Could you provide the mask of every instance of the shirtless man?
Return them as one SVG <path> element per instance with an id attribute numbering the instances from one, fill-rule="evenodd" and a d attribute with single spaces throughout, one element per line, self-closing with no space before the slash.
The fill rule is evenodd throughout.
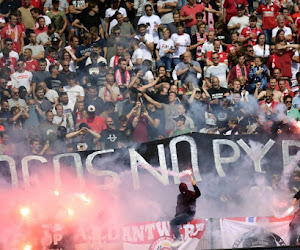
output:
<path id="1" fill-rule="evenodd" d="M 269 85 L 269 89 L 272 91 L 273 95 L 273 100 L 277 102 L 283 103 L 283 96 L 284 96 L 282 92 L 275 90 L 277 81 L 276 78 L 270 78 Z M 257 82 L 256 88 L 254 94 L 255 98 L 257 98 L 259 100 L 265 97 L 266 95 L 266 91 L 261 91 L 259 94 L 258 91 L 261 84 L 260 81 L 258 84 Z"/>

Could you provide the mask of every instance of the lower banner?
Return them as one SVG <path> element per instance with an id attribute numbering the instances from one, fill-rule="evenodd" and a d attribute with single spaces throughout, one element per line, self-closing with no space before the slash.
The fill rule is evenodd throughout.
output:
<path id="1" fill-rule="evenodd" d="M 123 228 L 123 250 L 142 250 L 146 249 L 153 250 L 171 250 L 171 244 L 174 240 L 169 221 L 164 221 L 160 222 L 154 222 L 137 224 L 125 226 Z M 207 221 L 201 219 L 199 220 L 194 220 L 189 223 L 180 226 L 180 232 L 184 242 L 178 249 L 183 250 L 192 250 L 196 249 L 200 239 L 205 231 Z"/>
<path id="2" fill-rule="evenodd" d="M 251 217 L 241 218 L 221 219 L 220 223 L 222 236 L 223 248 L 229 249 L 236 248 L 242 248 L 265 247 L 272 247 L 285 246 L 289 245 L 289 224 L 293 216 L 289 216 L 281 219 L 273 217 Z"/>

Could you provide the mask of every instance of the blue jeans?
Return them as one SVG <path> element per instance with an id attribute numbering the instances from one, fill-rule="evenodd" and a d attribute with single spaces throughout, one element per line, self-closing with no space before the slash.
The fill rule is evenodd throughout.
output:
<path id="1" fill-rule="evenodd" d="M 264 29 L 263 32 L 265 34 L 266 38 L 266 43 L 270 45 L 272 41 L 272 29 Z"/>
<path id="2" fill-rule="evenodd" d="M 175 218 L 170 221 L 170 225 L 174 235 L 176 239 L 181 239 L 181 238 L 178 226 L 188 222 L 192 220 L 194 217 L 194 215 L 192 215 L 185 213 L 184 213 L 177 215 Z"/>
<path id="3" fill-rule="evenodd" d="M 171 70 L 172 58 L 164 56 L 160 58 L 160 61 L 157 61 L 156 68 L 157 66 L 157 70 L 160 66 L 165 66 L 166 70 L 166 71 L 170 72 Z"/>
<path id="4" fill-rule="evenodd" d="M 172 61 L 173 61 L 173 65 L 174 67 L 181 62 L 180 58 L 173 58 Z"/>

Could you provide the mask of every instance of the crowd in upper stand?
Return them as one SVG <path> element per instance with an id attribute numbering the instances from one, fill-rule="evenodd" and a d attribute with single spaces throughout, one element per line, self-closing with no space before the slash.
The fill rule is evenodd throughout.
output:
<path id="1" fill-rule="evenodd" d="M 300 104 L 299 87 L 300 79 L 299 62 L 300 0 L 263 0 L 258 3 L 251 0 L 203 0 L 199 2 L 192 0 L 89 0 L 0 0 L 0 31 L 1 43 L 0 66 L 0 155 L 32 154 L 41 155 L 66 152 L 110 149 L 194 132 L 230 135 L 253 134 L 297 134 L 300 128 L 298 124 Z"/>

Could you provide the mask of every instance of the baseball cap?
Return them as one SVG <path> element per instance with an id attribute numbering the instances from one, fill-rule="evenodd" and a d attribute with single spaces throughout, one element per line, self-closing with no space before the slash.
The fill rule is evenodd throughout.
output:
<path id="1" fill-rule="evenodd" d="M 246 7 L 242 4 L 237 4 L 237 9 L 244 9 Z"/>
<path id="2" fill-rule="evenodd" d="M 181 115 L 177 116 L 179 117 L 172 118 L 176 121 L 177 121 L 181 120 L 185 122 L 186 120 L 185 116 Z"/>
<path id="3" fill-rule="evenodd" d="M 96 111 L 95 106 L 93 105 L 89 105 L 88 108 L 88 112 L 92 113 Z"/>
<path id="4" fill-rule="evenodd" d="M 99 68 L 100 67 L 106 67 L 107 65 L 105 62 L 101 61 L 98 63 Z"/>
<path id="5" fill-rule="evenodd" d="M 86 127 L 87 128 L 91 128 L 87 125 L 89 124 L 83 123 L 82 122 L 79 126 L 79 129 Z"/>
<path id="6" fill-rule="evenodd" d="M 53 43 L 59 43 L 60 41 L 60 39 L 56 37 L 53 37 L 51 41 Z"/>
<path id="7" fill-rule="evenodd" d="M 215 119 L 209 118 L 207 119 L 206 120 L 206 125 L 215 126 L 216 126 L 216 124 L 214 120 Z"/>

